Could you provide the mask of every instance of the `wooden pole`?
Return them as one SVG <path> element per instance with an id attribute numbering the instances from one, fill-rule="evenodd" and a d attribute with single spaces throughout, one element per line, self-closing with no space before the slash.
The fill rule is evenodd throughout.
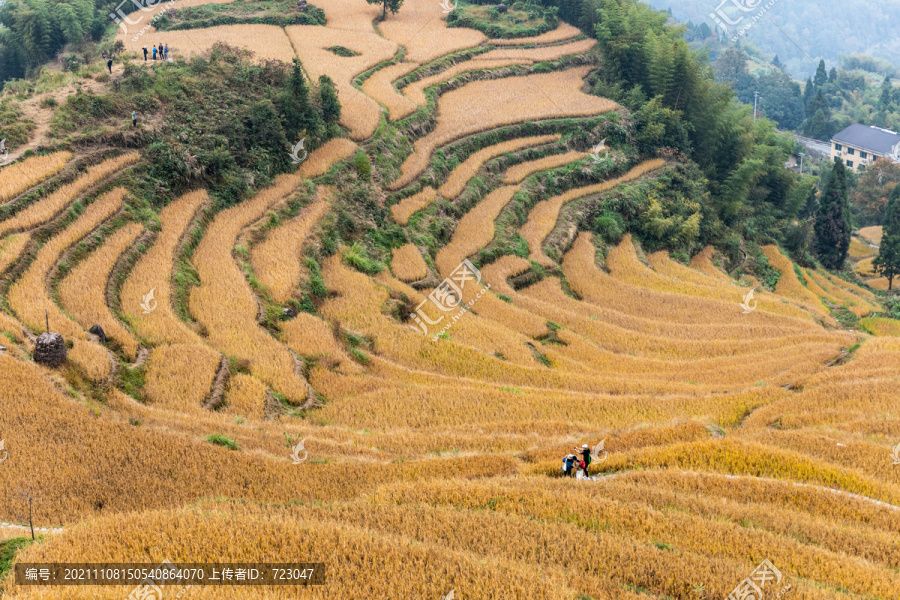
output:
<path id="1" fill-rule="evenodd" d="M 32 511 L 32 499 L 30 495 L 29 496 L 29 523 L 31 531 L 32 540 L 34 541 L 35 539 L 33 524 Z"/>
<path id="2" fill-rule="evenodd" d="M 45 309 L 46 329 L 46 330 L 49 335 L 49 320 L 48 311 L 49 310 Z"/>

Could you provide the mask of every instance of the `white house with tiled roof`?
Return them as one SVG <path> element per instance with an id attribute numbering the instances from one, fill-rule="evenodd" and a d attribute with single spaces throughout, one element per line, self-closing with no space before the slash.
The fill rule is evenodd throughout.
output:
<path id="1" fill-rule="evenodd" d="M 867 166 L 878 160 L 886 159 L 900 164 L 900 134 L 885 129 L 858 124 L 853 124 L 833 136 L 831 140 L 832 148 L 831 156 L 834 162 L 841 158 L 848 168 L 858 172 L 865 170 Z"/>

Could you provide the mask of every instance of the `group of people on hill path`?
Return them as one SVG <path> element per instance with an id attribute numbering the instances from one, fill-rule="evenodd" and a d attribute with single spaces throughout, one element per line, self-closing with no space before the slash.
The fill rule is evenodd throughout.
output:
<path id="1" fill-rule="evenodd" d="M 152 52 L 152 60 L 168 60 L 169 50 L 168 43 L 164 47 L 162 43 L 157 46 L 151 46 Z M 148 50 L 146 46 L 142 47 L 145 63 L 148 59 Z"/>
<path id="2" fill-rule="evenodd" d="M 581 470 L 585 479 L 589 477 L 588 471 L 590 463 L 592 462 L 591 451 L 587 444 L 583 444 L 581 448 L 573 447 L 576 453 L 567 455 L 564 459 L 562 469 L 565 476 L 573 478 L 576 474 L 576 466 Z M 580 459 L 577 455 L 581 455 Z"/>

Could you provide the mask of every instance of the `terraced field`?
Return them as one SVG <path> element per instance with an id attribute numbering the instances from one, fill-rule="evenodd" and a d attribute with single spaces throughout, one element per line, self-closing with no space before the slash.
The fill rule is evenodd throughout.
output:
<path id="1" fill-rule="evenodd" d="M 149 158 L 124 150 L 101 158 L 61 150 L 0 168 L 0 197 L 10 212 L 0 224 L 2 287 L 0 383 L 0 521 L 22 524 L 22 505 L 14 491 L 31 485 L 41 493 L 33 508 L 34 525 L 63 527 L 18 552 L 15 562 L 325 562 L 324 584 L 298 592 L 309 598 L 698 599 L 727 597 L 765 558 L 781 571 L 765 598 L 790 585 L 790 597 L 808 599 L 900 598 L 900 476 L 897 371 L 900 364 L 900 326 L 881 314 L 883 295 L 822 270 L 801 268 L 775 245 L 762 248 L 778 282 L 750 288 L 723 270 L 724 258 L 714 247 L 695 248 L 693 257 L 648 250 L 628 231 L 611 243 L 575 219 L 595 202 L 678 169 L 677 160 L 635 154 L 632 144 L 613 142 L 605 159 L 592 150 L 613 127 L 627 129 L 626 109 L 585 91 L 595 45 L 569 24 L 533 39 L 491 40 L 477 30 L 447 27 L 437 2 L 407 0 L 400 12 L 374 25 L 381 8 L 359 1 L 333 0 L 324 5 L 328 26 L 235 25 L 164 33 L 175 47 L 199 55 L 221 39 L 257 50 L 259 59 L 300 59 L 308 75 L 333 77 L 342 101 L 342 135 L 312 152 L 301 165 L 233 206 L 201 188 L 162 194 L 152 209 L 135 202 L 135 178 Z M 20 586 L 9 573 L 0 583 L 9 598 L 127 598 L 130 586 Z M 584 66 L 460 81 L 499 59 L 524 64 L 578 55 Z M 189 588 L 182 598 L 296 598 L 288 585 Z M 54 369 L 33 362 L 35 339 L 47 324 L 71 343 L 66 363 Z M 583 443 L 597 449 L 589 480 L 561 477 L 561 458 Z M 91 164 L 43 190 L 81 157 Z M 483 50 L 452 65 L 442 62 L 450 52 Z M 396 84 L 420 68 L 430 74 L 405 87 Z M 87 331 L 96 323 L 107 333 L 106 345 Z M 299 463 L 291 454 L 301 439 L 308 456 Z M 859 239 L 855 259 L 870 257 Z M 382 254 L 364 243 L 378 237 Z"/>

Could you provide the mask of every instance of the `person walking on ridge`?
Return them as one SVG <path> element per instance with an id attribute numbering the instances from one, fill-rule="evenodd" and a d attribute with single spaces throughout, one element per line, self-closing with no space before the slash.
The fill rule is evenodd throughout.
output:
<path id="1" fill-rule="evenodd" d="M 166 61 L 168 61 L 169 49 L 168 44 L 166 44 L 164 48 L 164 57 Z"/>
<path id="2" fill-rule="evenodd" d="M 588 469 L 591 462 L 591 450 L 587 444 L 583 444 L 581 448 L 575 447 L 576 452 L 582 456 L 581 460 L 584 478 L 589 478 Z"/>
<path id="3" fill-rule="evenodd" d="M 574 454 L 569 454 L 564 458 L 563 469 L 564 476 L 569 477 L 574 477 L 575 473 L 575 469 L 574 468 L 577 458 Z"/>
<path id="4" fill-rule="evenodd" d="M 156 46 L 152 46 L 152 58 L 155 62 L 157 59 L 157 50 Z"/>
<path id="5" fill-rule="evenodd" d="M 113 61 L 111 55 L 107 62 L 107 66 L 109 71 L 109 74 L 112 74 L 112 67 Z"/>
<path id="6" fill-rule="evenodd" d="M 148 51 L 146 45 L 142 48 L 143 51 L 144 59 L 145 63 L 148 59 Z"/>
<path id="7" fill-rule="evenodd" d="M 137 115 L 136 111 L 132 111 L 132 116 L 133 128 L 135 128 L 137 123 Z"/>

